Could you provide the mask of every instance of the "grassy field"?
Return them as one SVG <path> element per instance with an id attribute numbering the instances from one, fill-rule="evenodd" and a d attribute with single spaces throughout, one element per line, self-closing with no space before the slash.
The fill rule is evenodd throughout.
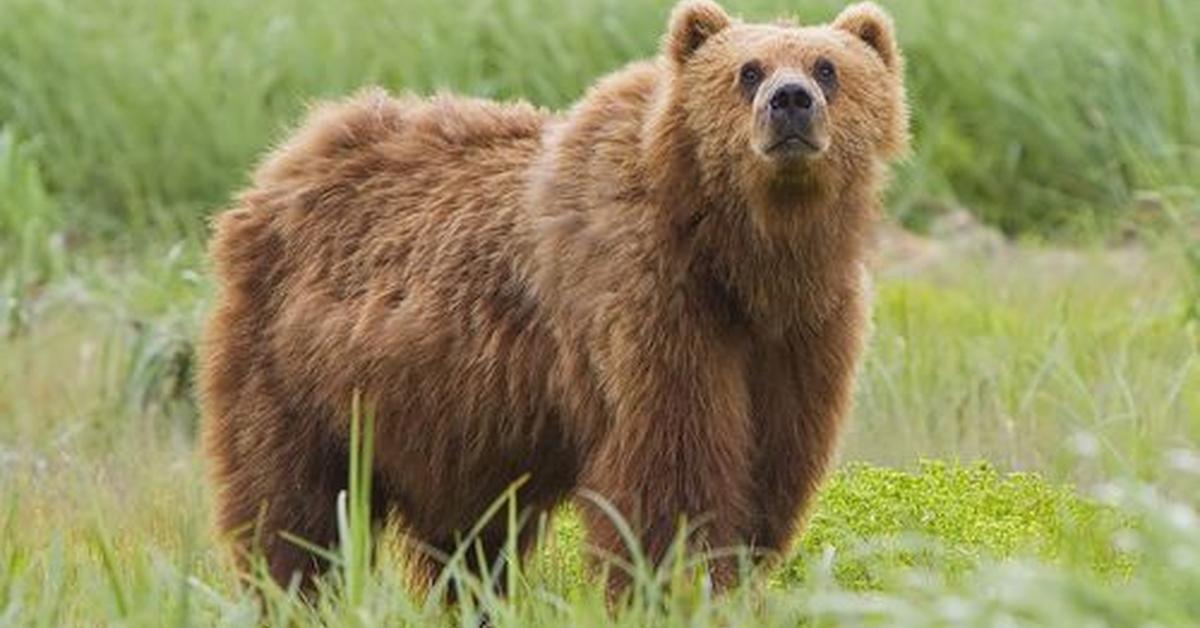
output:
<path id="1" fill-rule="evenodd" d="M 984 623 L 1008 616 L 1051 625 L 1088 618 L 1196 617 L 1192 599 L 1200 590 L 1200 566 L 1186 562 L 1200 555 L 1200 531 L 1194 518 L 1200 435 L 1200 346 L 1195 325 L 1186 323 L 1179 259 L 1169 246 L 1152 253 L 1078 252 L 1019 246 L 996 258 L 961 254 L 920 271 L 881 270 L 875 336 L 859 387 L 857 412 L 841 456 L 845 464 L 823 495 L 808 532 L 787 560 L 746 590 L 714 602 L 699 587 L 682 596 L 665 596 L 648 578 L 640 600 L 617 619 L 618 623 L 789 625 L 797 621 L 925 625 L 934 620 L 957 625 L 958 612 Z M 194 255 L 180 253 L 131 271 L 105 265 L 51 285 L 16 318 L 0 348 L 0 624 L 118 623 L 155 625 L 165 616 L 196 624 L 253 625 L 257 607 L 236 585 L 209 531 L 207 494 L 194 441 L 194 410 L 188 399 L 190 340 L 206 296 Z M 468 623 L 472 613 L 485 612 L 505 625 L 607 624 L 603 601 L 583 565 L 580 527 L 568 511 L 555 526 L 511 602 L 490 599 L 456 617 L 407 593 L 392 552 L 350 602 L 338 588 L 314 611 L 283 597 L 272 598 L 272 621 L 285 623 L 289 612 L 318 623 Z"/>
<path id="2" fill-rule="evenodd" d="M 67 228 L 73 239 L 115 241 L 150 228 L 173 237 L 202 235 L 202 218 L 241 182 L 250 163 L 313 98 L 340 95 L 368 83 L 422 92 L 444 88 L 485 96 L 521 99 L 556 108 L 572 101 L 600 74 L 655 51 L 669 2 L 499 0 L 365 0 L 334 4 L 302 0 L 167 2 L 160 0 L 3 0 L 0 27 L 0 122 L 26 147 L 56 205 L 45 229 Z M 897 177 L 892 206 L 900 216 L 918 223 L 942 205 L 964 203 L 1010 231 L 1074 232 L 1117 222 L 1140 194 L 1161 202 L 1194 202 L 1200 177 L 1200 34 L 1200 5 L 1189 0 L 1047 3 L 1030 0 L 987 0 L 951 6 L 937 0 L 912 0 L 891 4 L 909 60 L 909 83 L 916 114 L 916 152 Z M 729 6 L 749 19 L 794 14 L 807 21 L 829 20 L 841 3 L 831 0 L 746 0 Z"/>
<path id="3" fill-rule="evenodd" d="M 267 587 L 266 624 L 475 625 L 485 614 L 494 625 L 1194 625 L 1200 622 L 1200 104 L 1200 3 L 1184 0 L 1042 3 L 1026 0 L 891 2 L 909 60 L 909 82 L 917 118 L 915 152 L 898 171 L 888 202 L 896 221 L 933 234 L 878 265 L 874 332 L 838 466 L 803 536 L 785 560 L 731 595 L 715 598 L 680 565 L 642 576 L 631 603 L 610 618 L 595 576 L 584 567 L 581 525 L 568 509 L 548 527 L 532 561 L 499 599 L 456 567 L 446 585 L 477 591 L 479 601 L 451 610 L 406 588 L 394 538 L 372 549 L 351 519 L 336 575 L 312 608 Z M 263 621 L 253 595 L 237 585 L 211 530 L 192 388 L 196 331 L 211 294 L 202 248 L 207 218 L 230 197 L 255 159 L 314 99 L 343 94 L 369 82 L 421 93 L 440 88 L 563 107 L 603 72 L 655 50 L 668 2 L 509 0 L 384 0 L 167 3 L 160 0 L 0 0 L 0 625 L 255 625 Z M 828 19 L 839 3 L 754 0 L 727 3 L 749 19 L 794 13 L 806 20 Z M 962 206 L 1010 237 L 1003 240 L 981 225 L 947 231 L 944 218 Z"/>

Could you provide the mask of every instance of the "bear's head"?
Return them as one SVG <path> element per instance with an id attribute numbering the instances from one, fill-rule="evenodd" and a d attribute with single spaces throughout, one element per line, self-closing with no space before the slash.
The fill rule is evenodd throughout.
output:
<path id="1" fill-rule="evenodd" d="M 765 193 L 780 199 L 813 198 L 797 195 L 798 189 L 833 191 L 875 175 L 878 165 L 906 149 L 908 138 L 908 116 L 903 87 L 903 63 L 889 15 L 872 3 L 850 5 L 830 25 L 800 26 L 789 23 L 742 23 L 709 0 L 686 0 L 674 8 L 662 49 L 668 69 L 667 103 L 676 132 L 684 133 L 704 182 L 727 189 L 733 185 L 751 197 Z"/>

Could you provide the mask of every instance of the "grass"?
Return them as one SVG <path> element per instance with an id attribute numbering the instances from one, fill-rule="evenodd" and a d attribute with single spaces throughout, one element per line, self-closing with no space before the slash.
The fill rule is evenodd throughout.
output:
<path id="1" fill-rule="evenodd" d="M 7 238 L 44 244 L 47 233 L 59 233 L 71 245 L 130 246 L 145 237 L 201 239 L 205 216 L 243 182 L 248 167 L 312 99 L 342 95 L 366 83 L 422 92 L 443 88 L 484 96 L 523 99 L 558 108 L 574 101 L 595 78 L 633 58 L 655 54 L 669 2 L 593 0 L 565 5 L 547 0 L 473 0 L 453 6 L 434 0 L 358 0 L 350 5 L 291 0 L 172 3 L 155 0 L 100 0 L 83 4 L 58 0 L 0 0 L 0 36 L 0 126 L 21 144 L 29 190 L 49 190 L 54 207 L 32 201 L 17 215 L 22 225 L 41 225 L 5 233 Z M 993 0 L 951 5 L 933 0 L 890 3 L 909 59 L 909 81 L 916 117 L 915 153 L 896 178 L 891 205 L 902 218 L 918 226 L 945 207 L 963 204 L 1009 232 L 1076 234 L 1129 219 L 1139 198 L 1196 209 L 1200 155 L 1200 5 L 1186 0 L 1057 3 Z M 761 20 L 790 12 L 807 21 L 829 20 L 840 2 L 729 1 L 732 11 Z"/>
<path id="2" fill-rule="evenodd" d="M 940 213 L 962 206 L 1018 238 L 997 248 L 952 240 L 935 242 L 925 262 L 886 265 L 878 273 L 875 327 L 838 466 L 795 549 L 773 568 L 732 594 L 716 599 L 687 568 L 642 575 L 634 600 L 610 617 L 596 576 L 585 567 L 584 529 L 569 508 L 558 514 L 524 571 L 509 571 L 504 599 L 457 567 L 443 585 L 476 594 L 455 610 L 411 592 L 397 551 L 370 545 L 359 493 L 346 495 L 340 565 L 312 607 L 264 583 L 265 606 L 236 584 L 211 533 L 204 463 L 195 448 L 196 410 L 192 392 L 196 331 L 210 299 L 202 248 L 206 219 L 243 182 L 251 162 L 316 98 L 339 96 L 369 82 L 425 93 L 440 88 L 561 107 L 573 101 L 596 76 L 655 50 L 668 3 L 595 0 L 564 4 L 541 0 L 390 0 L 167 3 L 156 0 L 0 0 L 0 625 L 475 625 L 485 616 L 495 625 L 1188 625 L 1200 623 L 1200 493 L 1200 134 L 1200 4 L 1183 0 L 1046 3 L 994 0 L 954 4 L 925 0 L 886 3 L 896 16 L 907 57 L 917 133 L 914 154 L 898 171 L 888 204 L 897 219 L 915 228 L 933 227 Z M 730 8 L 753 19 L 791 12 L 806 20 L 828 19 L 839 2 L 728 1 Z M 516 518 L 511 503 L 500 500 L 494 516 Z"/>
<path id="3" fill-rule="evenodd" d="M 920 270 L 885 269 L 879 276 L 876 326 L 839 472 L 825 489 L 806 534 L 786 560 L 745 589 L 717 600 L 691 579 L 668 595 L 653 583 L 615 620 L 618 625 L 791 625 L 795 623 L 884 625 L 983 624 L 1008 616 L 1047 625 L 1126 617 L 1195 618 L 1190 600 L 1200 587 L 1200 574 L 1175 563 L 1200 551 L 1200 532 L 1190 523 L 1195 514 L 1200 377 L 1196 329 L 1188 326 L 1183 253 L 1167 244 L 1135 251 L 1061 250 L 1022 244 L 998 257 L 964 254 Z M 170 616 L 192 624 L 248 625 L 260 621 L 253 597 L 238 589 L 210 532 L 203 463 L 194 446 L 194 411 L 188 399 L 171 397 L 185 371 L 138 365 L 187 363 L 197 321 L 208 296 L 197 255 L 178 250 L 148 263 L 99 265 L 52 284 L 21 307 L 30 313 L 0 343 L 0 530 L 0 625 L 155 624 Z M 362 577 L 362 534 L 353 549 L 354 581 L 336 579 L 314 608 L 300 606 L 282 590 L 270 594 L 269 624 L 467 624 L 482 612 L 503 625 L 592 625 L 610 622 L 595 578 L 584 569 L 583 529 L 569 511 L 562 514 L 508 601 L 483 595 L 484 587 L 461 573 L 446 585 L 479 590 L 478 604 L 452 612 L 409 592 L 396 554 L 384 548 L 375 572 Z"/>
<path id="4" fill-rule="evenodd" d="M 866 603 L 882 592 L 896 594 L 916 569 L 958 591 L 999 561 L 1053 559 L 1078 568 L 1094 586 L 1117 586 L 1131 570 L 1132 556 L 1114 547 L 1112 540 L 1141 530 L 1117 509 L 1096 504 L 1034 476 L 1002 476 L 987 466 L 967 468 L 931 464 L 915 474 L 856 466 L 837 474 L 830 482 L 804 541 L 772 577 L 717 601 L 700 585 L 667 574 L 639 579 L 638 601 L 618 613 L 617 624 L 674 623 L 686 619 L 704 624 L 726 621 L 767 623 L 813 615 L 822 596 L 839 594 Z M 12 625 L 52 625 L 94 623 L 157 625 L 168 616 L 193 624 L 251 625 L 261 620 L 256 599 L 236 586 L 211 539 L 198 525 L 203 492 L 178 488 L 197 467 L 193 457 L 134 494 L 115 494 L 108 485 L 113 477 L 47 477 L 44 471 L 17 469 L 17 486 L 8 486 L 0 549 L 0 618 Z M 446 584 L 474 594 L 474 601 L 451 612 L 439 602 L 441 595 L 415 596 L 407 589 L 398 555 L 385 548 L 374 571 L 368 569 L 370 543 L 362 528 L 364 499 L 342 502 L 344 548 L 334 559 L 339 566 L 311 608 L 264 580 L 266 622 L 283 626 L 296 619 L 305 624 L 475 624 L 471 617 L 487 614 L 498 625 L 590 625 L 608 622 L 604 602 L 585 566 L 579 544 L 580 524 L 571 511 L 563 512 L 537 549 L 528 572 L 515 572 L 506 585 L 507 599 L 494 597 L 489 586 L 455 568 Z M 77 494 L 81 487 L 95 492 L 66 529 L 50 525 L 56 518 L 55 488 Z M 929 510 L 937 499 L 970 497 L 970 501 L 939 518 Z M 665 596 L 663 587 L 673 582 L 674 595 Z"/>
<path id="5" fill-rule="evenodd" d="M 1161 473 L 1163 451 L 1194 445 L 1200 438 L 1200 365 L 1197 361 L 1197 328 L 1187 325 L 1189 280 L 1182 252 L 1173 248 L 1152 251 L 1050 250 L 1031 248 L 1003 253 L 998 258 L 957 259 L 902 280 L 881 282 L 876 301 L 878 328 L 860 385 L 858 422 L 850 440 L 850 455 L 900 465 L 915 451 L 927 455 L 965 459 L 988 458 L 1012 468 L 1069 471 L 1078 478 L 1096 480 L 1098 471 L 1174 483 Z M 1078 447 L 1094 450 L 1098 461 L 1089 472 L 1075 468 Z M 877 442 L 876 434 L 886 435 L 886 443 Z"/>

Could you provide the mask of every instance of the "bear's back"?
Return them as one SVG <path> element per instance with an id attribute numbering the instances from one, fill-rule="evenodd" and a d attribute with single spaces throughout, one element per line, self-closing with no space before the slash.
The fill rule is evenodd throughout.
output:
<path id="1" fill-rule="evenodd" d="M 299 132 L 266 159 L 236 207 L 218 217 L 210 251 L 222 289 L 208 339 L 215 388 L 237 388 L 255 365 L 269 364 L 274 376 L 290 390 L 283 393 L 300 403 L 347 399 L 354 388 L 381 390 L 402 388 L 394 378 L 403 373 L 450 371 L 447 376 L 464 377 L 472 365 L 456 358 L 492 351 L 498 335 L 520 343 L 531 337 L 532 300 L 520 268 L 528 253 L 522 232 L 527 169 L 538 154 L 548 113 L 525 104 L 503 104 L 453 97 L 392 99 L 378 89 L 316 110 Z M 462 401 L 482 408 L 495 404 L 491 394 L 512 384 L 495 380 L 475 389 L 481 398 Z"/>

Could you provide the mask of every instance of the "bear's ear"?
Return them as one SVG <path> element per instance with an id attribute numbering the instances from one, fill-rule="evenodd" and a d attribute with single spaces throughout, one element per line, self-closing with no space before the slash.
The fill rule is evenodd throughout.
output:
<path id="1" fill-rule="evenodd" d="M 732 20 L 720 6 L 709 0 L 683 0 L 673 9 L 669 22 L 668 33 L 664 42 L 664 50 L 667 56 L 677 63 L 682 64 L 699 48 L 703 45 L 708 38 L 729 26 Z"/>
<path id="2" fill-rule="evenodd" d="M 900 59 L 900 54 L 895 40 L 893 20 L 882 8 L 871 2 L 862 2 L 848 7 L 841 12 L 833 23 L 834 28 L 846 31 L 865 42 L 874 49 L 889 69 L 895 69 Z"/>

